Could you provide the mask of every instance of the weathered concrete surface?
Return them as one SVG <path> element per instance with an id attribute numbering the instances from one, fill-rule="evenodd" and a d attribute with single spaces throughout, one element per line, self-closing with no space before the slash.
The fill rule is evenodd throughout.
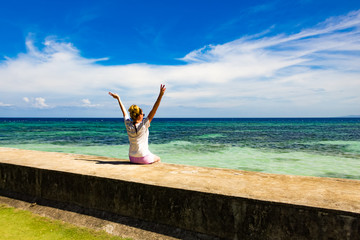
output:
<path id="1" fill-rule="evenodd" d="M 0 148 L 0 189 L 25 194 L 39 198 L 74 204 L 85 207 L 170 225 L 229 239 L 360 239 L 360 181 L 339 179 L 307 177 L 267 174 L 233 170 L 196 167 L 166 164 L 142 165 L 129 164 L 127 160 L 82 155 L 40 152 L 4 148 Z"/>

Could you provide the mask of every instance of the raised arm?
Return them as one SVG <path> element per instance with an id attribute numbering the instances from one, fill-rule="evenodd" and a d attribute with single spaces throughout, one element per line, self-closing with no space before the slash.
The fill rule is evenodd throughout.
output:
<path id="1" fill-rule="evenodd" d="M 117 94 L 110 92 L 109 91 L 109 95 L 118 100 L 119 105 L 121 110 L 123 114 L 123 116 L 124 118 L 129 116 L 128 115 L 128 114 L 118 94 Z"/>
<path id="2" fill-rule="evenodd" d="M 160 92 L 158 97 L 153 107 L 148 116 L 149 121 L 151 122 L 154 117 L 159 106 L 163 95 L 164 95 L 166 89 L 164 84 L 163 86 L 162 83 L 160 87 Z"/>

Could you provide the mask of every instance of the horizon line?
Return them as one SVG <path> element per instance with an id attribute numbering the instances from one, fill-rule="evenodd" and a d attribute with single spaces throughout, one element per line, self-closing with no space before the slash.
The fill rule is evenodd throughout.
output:
<path id="1" fill-rule="evenodd" d="M 351 115 L 347 116 L 340 116 L 328 117 L 330 116 L 324 117 L 157 117 L 153 119 L 286 119 L 284 118 L 293 119 L 299 118 L 306 119 L 310 119 L 319 118 L 317 119 L 326 118 L 360 118 L 360 115 Z M 123 117 L 0 117 L 0 119 L 51 119 L 123 119 Z"/>

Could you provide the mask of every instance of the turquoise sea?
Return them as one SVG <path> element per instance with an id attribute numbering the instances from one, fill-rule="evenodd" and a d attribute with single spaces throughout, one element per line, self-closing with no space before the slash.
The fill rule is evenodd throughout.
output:
<path id="1" fill-rule="evenodd" d="M 317 118 L 229 119 L 179 119 L 158 118 L 153 120 L 150 129 L 150 150 L 161 157 L 162 161 L 167 163 L 237 169 L 271 173 L 355 179 L 360 179 L 360 118 Z M 128 159 L 128 139 L 122 119 L 74 118 L 0 118 L 0 146 L 35 150 L 85 154 L 114 157 Z"/>

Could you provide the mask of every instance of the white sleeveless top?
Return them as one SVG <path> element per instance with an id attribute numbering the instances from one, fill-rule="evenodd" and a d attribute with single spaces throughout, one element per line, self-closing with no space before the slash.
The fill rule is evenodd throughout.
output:
<path id="1" fill-rule="evenodd" d="M 148 148 L 148 140 L 149 132 L 148 128 L 150 127 L 150 122 L 148 118 L 143 119 L 143 121 L 139 123 L 136 124 L 136 129 L 131 119 L 129 118 L 125 118 L 124 120 L 129 139 L 130 146 L 129 149 L 129 156 L 136 157 L 143 157 L 147 155 L 152 154 L 151 153 Z"/>

